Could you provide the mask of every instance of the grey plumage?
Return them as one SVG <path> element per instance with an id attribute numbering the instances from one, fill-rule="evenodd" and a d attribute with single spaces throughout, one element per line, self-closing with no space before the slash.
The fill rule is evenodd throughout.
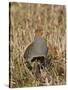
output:
<path id="1" fill-rule="evenodd" d="M 37 57 L 37 59 L 42 59 L 40 60 L 45 59 L 47 56 L 48 50 L 46 41 L 42 38 L 40 37 L 35 37 L 34 41 L 28 46 L 24 54 L 24 58 L 28 61 L 30 62 L 34 61 Z M 43 61 L 41 61 L 41 62 L 42 62 Z"/>
<path id="2" fill-rule="evenodd" d="M 47 59 L 46 58 L 47 58 L 47 54 L 48 54 L 48 47 L 47 47 L 47 42 L 42 38 L 41 37 L 35 37 L 34 41 L 26 49 L 25 53 L 24 53 L 24 58 L 26 59 L 27 63 L 30 63 L 29 65 L 32 67 L 32 73 L 33 73 L 33 75 L 35 75 L 35 78 L 39 80 L 41 75 L 41 71 L 40 71 L 41 69 L 45 69 L 45 67 L 47 67 L 46 61 L 47 62 Z M 35 64 L 32 66 L 33 63 Z M 31 70 L 31 68 L 29 68 Z M 34 62 L 32 63 L 32 62 Z"/>

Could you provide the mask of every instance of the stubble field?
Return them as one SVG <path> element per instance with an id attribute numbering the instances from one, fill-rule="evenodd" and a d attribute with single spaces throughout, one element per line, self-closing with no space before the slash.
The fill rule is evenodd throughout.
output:
<path id="1" fill-rule="evenodd" d="M 15 3 L 11 3 L 10 8 L 9 6 L 10 16 L 9 24 L 10 28 L 9 32 L 10 42 L 9 41 L 10 49 L 10 67 L 9 65 L 10 70 L 9 75 L 10 73 L 9 83 L 10 81 L 10 87 L 23 87 L 30 86 L 51 85 L 62 85 L 66 83 L 66 13 L 65 6 L 61 5 L 53 5 L 43 4 L 39 4 Z M 48 52 L 48 59 L 51 61 L 46 71 L 42 71 L 40 78 L 40 80 L 36 80 L 35 76 L 33 75 L 31 70 L 29 69 L 25 63 L 25 59 L 24 59 L 23 55 L 27 46 L 34 40 L 35 32 L 36 28 L 38 28 L 38 26 L 41 26 L 43 30 L 43 38 L 47 40 Z"/>

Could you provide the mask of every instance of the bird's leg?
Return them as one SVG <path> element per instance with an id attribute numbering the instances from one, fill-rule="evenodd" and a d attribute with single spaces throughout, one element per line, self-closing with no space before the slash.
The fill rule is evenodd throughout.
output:
<path id="1" fill-rule="evenodd" d="M 32 64 L 32 73 L 35 75 L 37 64 L 37 58 Z"/>
<path id="2" fill-rule="evenodd" d="M 34 75 L 37 81 L 38 79 L 39 81 L 40 75 L 40 64 L 36 58 L 34 65 L 33 70 Z"/>
<path id="3" fill-rule="evenodd" d="M 41 69 L 45 69 L 45 59 L 44 59 L 40 61 L 40 67 Z"/>

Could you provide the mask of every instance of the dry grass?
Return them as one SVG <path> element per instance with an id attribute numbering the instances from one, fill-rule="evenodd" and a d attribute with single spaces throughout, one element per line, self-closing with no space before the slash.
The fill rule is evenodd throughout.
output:
<path id="1" fill-rule="evenodd" d="M 35 4 L 17 3 L 11 3 L 10 12 L 10 80 L 9 78 L 10 83 L 10 87 L 19 87 L 32 86 L 49 85 L 61 85 L 66 83 L 66 65 L 65 61 L 66 57 L 65 55 L 66 49 L 66 41 L 65 43 L 66 37 L 66 17 L 65 6 L 61 5 L 55 5 L 39 4 Z M 48 50 L 48 60 L 50 60 L 51 61 L 48 66 L 48 67 L 45 71 L 41 71 L 41 75 L 40 80 L 39 78 L 38 81 L 32 73 L 30 69 L 26 66 L 25 61 L 23 57 L 23 55 L 27 46 L 34 40 L 35 31 L 38 26 L 40 26 L 44 29 L 43 38 L 47 40 Z"/>

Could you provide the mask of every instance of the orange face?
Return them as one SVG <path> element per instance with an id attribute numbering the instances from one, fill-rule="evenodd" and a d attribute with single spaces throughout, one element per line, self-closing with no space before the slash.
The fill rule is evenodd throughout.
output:
<path id="1" fill-rule="evenodd" d="M 40 36 L 40 38 L 43 34 L 43 30 L 39 29 L 38 28 L 35 32 L 35 36 Z"/>

